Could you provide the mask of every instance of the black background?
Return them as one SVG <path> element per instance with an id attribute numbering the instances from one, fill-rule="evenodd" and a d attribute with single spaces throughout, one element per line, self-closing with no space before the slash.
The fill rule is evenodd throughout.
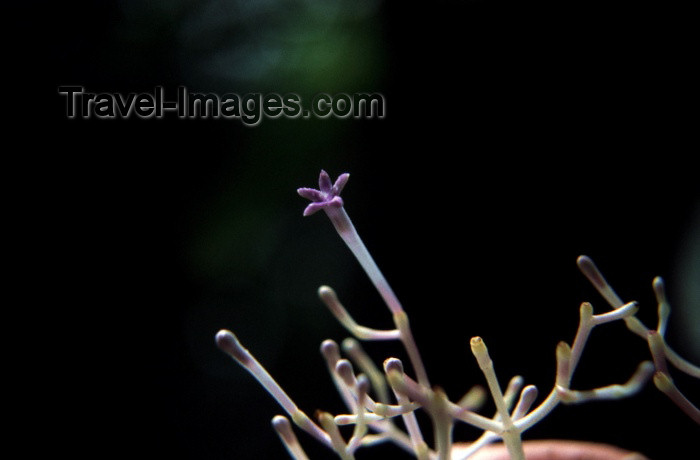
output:
<path id="1" fill-rule="evenodd" d="M 316 185 L 319 169 L 352 175 L 344 194 L 346 209 L 409 314 L 430 375 L 454 399 L 483 379 L 468 348 L 469 337 L 480 335 L 486 341 L 502 382 L 519 373 L 546 395 L 553 381 L 555 343 L 574 338 L 580 301 L 590 300 L 599 312 L 608 308 L 574 266 L 579 253 L 591 255 L 623 297 L 642 302 L 641 319 L 650 326 L 656 323 L 651 279 L 665 276 L 674 308 L 668 339 L 683 355 L 691 356 L 697 328 L 676 312 L 699 307 L 674 303 L 689 280 L 682 271 L 687 239 L 697 231 L 696 117 L 698 72 L 691 67 L 690 13 L 674 3 L 618 2 L 438 2 L 416 5 L 382 1 L 360 13 L 348 6 L 329 24 L 297 4 L 250 12 L 235 2 L 177 2 L 83 2 L 7 12 L 13 24 L 10 48 L 14 124 L 8 125 L 8 200 L 13 213 L 10 252 L 19 254 L 10 283 L 22 291 L 11 310 L 22 313 L 22 327 L 11 329 L 23 397 L 18 425 L 34 435 L 27 452 L 69 453 L 74 458 L 147 457 L 201 459 L 284 458 L 285 454 L 268 421 L 281 411 L 249 375 L 216 348 L 212 339 L 219 328 L 232 329 L 305 411 L 342 411 L 317 349 L 323 338 L 344 339 L 345 333 L 315 297 L 318 285 L 331 284 L 360 323 L 390 328 L 390 316 L 369 282 L 322 214 L 304 218 L 296 187 Z M 58 85 L 81 85 L 95 92 L 151 92 L 155 86 L 217 92 L 339 92 L 370 91 L 384 94 L 388 111 L 384 120 L 265 120 L 253 129 L 233 120 L 67 119 Z M 651 385 L 633 399 L 560 408 L 523 437 L 597 440 L 643 451 L 653 459 L 679 458 L 670 449 L 691 450 L 698 428 Z M 624 381 L 648 353 L 643 342 L 616 323 L 595 331 L 573 384 L 581 389 Z M 257 39 L 295 19 L 328 46 L 333 68 L 254 74 L 254 66 L 267 49 Z M 219 70 L 205 58 L 236 44 L 253 45 L 246 59 Z M 396 344 L 367 344 L 368 351 L 379 360 L 403 353 Z M 357 458 L 403 457 L 396 448 L 361 451 Z M 301 432 L 299 436 L 312 458 L 333 458 Z M 678 374 L 677 383 L 697 403 L 698 384 Z M 479 434 L 460 426 L 455 437 L 472 440 Z M 290 67 L 300 55 L 283 53 L 277 62 Z M 295 43 L 289 28 L 281 50 Z"/>

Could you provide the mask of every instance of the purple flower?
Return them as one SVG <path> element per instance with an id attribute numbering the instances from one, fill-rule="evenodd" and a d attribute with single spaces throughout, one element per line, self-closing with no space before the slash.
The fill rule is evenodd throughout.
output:
<path id="1" fill-rule="evenodd" d="M 339 195 L 350 177 L 348 173 L 341 174 L 333 184 L 329 176 L 326 171 L 322 170 L 319 177 L 319 189 L 305 188 L 299 188 L 297 191 L 300 196 L 312 201 L 304 210 L 303 215 L 308 216 L 324 208 L 339 208 L 343 206 L 343 200 Z"/>

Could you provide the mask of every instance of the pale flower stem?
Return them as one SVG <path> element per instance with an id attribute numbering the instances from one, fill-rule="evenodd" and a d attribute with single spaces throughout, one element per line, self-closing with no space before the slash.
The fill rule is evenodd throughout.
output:
<path id="1" fill-rule="evenodd" d="M 403 414 L 402 417 L 408 433 L 414 453 L 419 460 L 428 460 L 428 447 L 423 438 L 422 433 L 414 412 L 408 412 L 410 413 Z M 407 404 L 410 402 L 406 396 L 397 393 L 396 396 L 399 404 Z"/>
<path id="2" fill-rule="evenodd" d="M 245 368 L 260 383 L 291 417 L 295 424 L 324 444 L 330 447 L 331 443 L 330 436 L 311 420 L 304 412 L 300 410 L 292 400 L 259 362 L 240 343 L 236 337 L 232 332 L 225 330 L 220 330 L 216 336 L 216 342 L 219 348 L 230 356 Z"/>
<path id="3" fill-rule="evenodd" d="M 344 208 L 323 208 L 338 233 L 354 255 L 370 279 L 377 289 L 392 313 L 396 313 L 403 310 L 402 306 L 360 237 Z"/>
<path id="4" fill-rule="evenodd" d="M 417 377 L 418 383 L 429 389 L 430 385 L 429 380 L 421 358 L 419 350 L 416 344 L 411 331 L 407 314 L 403 311 L 394 313 L 393 318 L 396 325 L 401 334 L 401 341 L 407 353 Z"/>
<path id="5" fill-rule="evenodd" d="M 353 454 L 361 444 L 363 438 L 367 432 L 367 422 L 365 418 L 365 401 L 370 385 L 369 379 L 362 373 L 357 379 L 357 399 L 355 425 L 352 436 L 348 442 L 346 451 L 351 454 Z"/>
<path id="6" fill-rule="evenodd" d="M 396 324 L 401 336 L 401 340 L 406 349 L 419 382 L 426 387 L 430 386 L 426 371 L 408 324 L 408 319 L 399 301 L 361 239 L 344 208 L 329 207 L 324 210 L 338 233 L 361 265 L 392 313 Z"/>
<path id="7" fill-rule="evenodd" d="M 403 420 L 413 447 L 414 453 L 419 460 L 428 460 L 428 448 L 423 437 L 414 412 L 410 412 L 402 415 Z M 385 361 L 384 366 L 385 371 L 388 375 L 393 372 L 403 375 L 403 366 L 400 360 L 394 358 L 390 358 Z M 406 394 L 392 384 L 391 380 L 389 380 L 390 385 L 394 393 L 399 405 L 408 405 L 410 401 Z"/>
<path id="8" fill-rule="evenodd" d="M 292 429 L 290 422 L 286 417 L 279 415 L 272 418 L 272 424 L 274 428 L 284 445 L 291 457 L 295 460 L 309 460 Z"/>
<path id="9" fill-rule="evenodd" d="M 480 337 L 473 337 L 470 342 L 471 348 L 473 353 L 476 358 L 480 368 L 485 376 L 499 415 L 503 424 L 503 431 L 501 434 L 510 456 L 512 460 L 524 460 L 525 458 L 519 431 L 515 427 L 499 384 L 494 370 L 493 363 L 488 353 L 488 349 Z"/>
<path id="10" fill-rule="evenodd" d="M 410 360 L 419 382 L 426 387 L 430 386 L 425 368 L 408 325 L 408 320 L 399 301 L 360 237 L 344 208 L 344 203 L 340 195 L 349 179 L 349 173 L 341 174 L 333 184 L 327 172 L 322 170 L 319 176 L 319 189 L 301 188 L 297 190 L 299 195 L 311 201 L 304 211 L 304 216 L 309 216 L 323 209 L 336 230 L 358 261 L 376 288 L 394 317 L 394 321 L 400 332 L 401 340 L 409 355 Z"/>

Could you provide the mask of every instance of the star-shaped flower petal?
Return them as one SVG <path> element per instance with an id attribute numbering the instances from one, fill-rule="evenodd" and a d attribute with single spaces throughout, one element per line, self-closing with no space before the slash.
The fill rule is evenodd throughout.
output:
<path id="1" fill-rule="evenodd" d="M 303 215 L 308 216 L 322 209 L 331 207 L 338 208 L 343 207 L 343 200 L 339 195 L 350 177 L 348 173 L 341 174 L 333 184 L 330 178 L 326 171 L 322 170 L 319 177 L 319 189 L 305 188 L 299 188 L 297 191 L 300 196 L 312 201 L 305 209 Z"/>

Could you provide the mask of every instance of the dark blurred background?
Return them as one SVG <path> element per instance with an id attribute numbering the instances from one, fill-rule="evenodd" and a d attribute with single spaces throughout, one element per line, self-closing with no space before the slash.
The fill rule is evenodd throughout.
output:
<path id="1" fill-rule="evenodd" d="M 574 339 L 580 301 L 590 300 L 598 312 L 608 308 L 575 267 L 578 254 L 591 255 L 623 298 L 641 301 L 640 318 L 650 327 L 657 321 L 651 281 L 657 274 L 666 278 L 673 311 L 667 340 L 683 355 L 700 362 L 698 244 L 700 223 L 696 125 L 698 98 L 688 6 L 675 2 L 576 2 L 440 1 L 416 5 L 382 1 L 295 1 L 181 0 L 55 3 L 8 11 L 10 56 L 20 59 L 6 71 L 18 79 L 10 96 L 15 116 L 6 136 L 17 141 L 8 151 L 7 184 L 20 177 L 9 198 L 17 235 L 8 245 L 20 255 L 14 274 L 28 282 L 15 305 L 27 318 L 19 338 L 22 376 L 29 376 L 21 424 L 38 437 L 25 450 L 68 453 L 74 458 L 278 459 L 286 455 L 269 422 L 281 410 L 247 373 L 214 346 L 217 329 L 231 328 L 305 411 L 342 411 L 317 348 L 324 338 L 341 341 L 347 335 L 315 296 L 319 284 L 331 284 L 359 323 L 390 328 L 390 314 L 323 214 L 302 218 L 305 201 L 296 195 L 297 186 L 316 186 L 319 171 L 352 173 L 344 194 L 348 213 L 408 312 L 431 378 L 455 400 L 483 378 L 468 348 L 469 337 L 480 335 L 486 341 L 502 382 L 519 373 L 546 395 L 554 379 L 556 342 Z M 296 92 L 307 100 L 317 93 L 379 92 L 386 97 L 385 119 L 265 119 L 255 128 L 225 119 L 67 119 L 59 85 L 79 85 L 91 92 L 149 92 L 161 85 L 169 97 L 180 87 L 211 93 Z M 693 447 L 699 429 L 651 385 L 631 400 L 562 407 L 523 436 L 596 440 L 643 451 L 653 459 L 667 459 Z M 625 381 L 648 352 L 645 343 L 617 323 L 595 330 L 573 384 L 580 389 Z M 368 343 L 367 350 L 378 360 L 403 353 L 396 343 Z M 397 448 L 360 451 L 358 458 L 405 458 Z M 675 374 L 679 385 L 694 402 L 700 402 L 699 383 Z M 329 452 L 298 431 L 311 458 L 334 458 Z M 479 433 L 459 426 L 456 438 L 473 440 Z"/>

